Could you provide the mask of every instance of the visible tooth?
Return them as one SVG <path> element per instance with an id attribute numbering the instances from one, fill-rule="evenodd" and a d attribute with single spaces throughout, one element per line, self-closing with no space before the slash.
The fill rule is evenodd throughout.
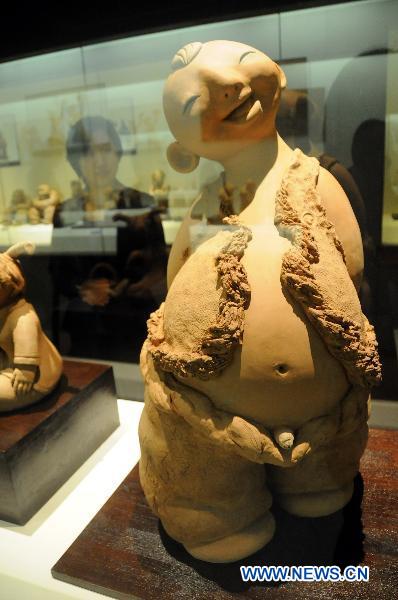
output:
<path id="1" fill-rule="evenodd" d="M 249 120 L 260 107 L 261 109 L 260 101 L 258 100 L 256 100 L 246 116 L 246 120 Z"/>
<path id="2" fill-rule="evenodd" d="M 232 111 L 227 118 L 233 119 L 235 118 L 239 118 L 245 114 L 247 110 L 247 106 L 250 100 L 251 96 L 250 96 L 236 108 Z"/>

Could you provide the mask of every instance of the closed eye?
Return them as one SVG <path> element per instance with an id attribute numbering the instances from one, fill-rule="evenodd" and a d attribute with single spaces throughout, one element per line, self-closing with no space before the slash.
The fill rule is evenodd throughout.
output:
<path id="1" fill-rule="evenodd" d="M 248 51 L 244 53 L 240 56 L 239 63 L 241 63 L 244 59 L 247 56 L 251 54 L 253 54 L 256 52 L 254 51 Z"/>
<path id="2" fill-rule="evenodd" d="M 183 109 L 183 113 L 184 115 L 190 110 L 197 98 L 199 98 L 199 95 L 192 95 L 185 103 Z"/>

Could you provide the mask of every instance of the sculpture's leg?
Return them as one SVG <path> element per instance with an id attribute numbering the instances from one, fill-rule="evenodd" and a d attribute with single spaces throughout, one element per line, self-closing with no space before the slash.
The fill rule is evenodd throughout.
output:
<path id="1" fill-rule="evenodd" d="M 35 207 L 31 207 L 28 212 L 29 219 L 30 223 L 35 224 L 36 224 L 40 223 L 40 215 L 39 210 Z"/>
<path id="2" fill-rule="evenodd" d="M 7 412 L 24 407 L 35 402 L 41 398 L 44 394 L 33 389 L 28 393 L 20 396 L 16 395 L 11 382 L 13 369 L 4 369 L 0 374 L 0 412 Z"/>
<path id="3" fill-rule="evenodd" d="M 359 470 L 359 462 L 366 446 L 368 430 L 366 419 L 366 414 L 362 416 L 355 429 L 345 433 L 337 435 L 335 439 L 314 449 L 291 469 L 283 469 L 267 465 L 268 481 L 277 501 L 287 512 L 304 517 L 317 517 L 330 514 L 340 509 L 348 503 L 353 493 L 353 480 Z"/>
<path id="4" fill-rule="evenodd" d="M 55 210 L 55 206 L 49 206 L 44 209 L 43 214 L 42 222 L 45 224 L 52 224 Z"/>
<path id="5" fill-rule="evenodd" d="M 225 449 L 215 444 L 199 433 L 180 416 L 173 412 L 160 410 L 151 399 L 147 385 L 146 392 L 146 403 L 140 423 L 140 440 L 141 444 L 140 479 L 148 502 L 152 510 L 159 516 L 165 529 L 170 536 L 183 544 L 189 553 L 199 559 L 211 562 L 228 562 L 238 560 L 258 550 L 272 538 L 274 531 L 274 521 L 269 509 L 273 500 L 265 484 L 265 469 L 263 465 L 250 462 L 236 454 L 230 447 Z"/>

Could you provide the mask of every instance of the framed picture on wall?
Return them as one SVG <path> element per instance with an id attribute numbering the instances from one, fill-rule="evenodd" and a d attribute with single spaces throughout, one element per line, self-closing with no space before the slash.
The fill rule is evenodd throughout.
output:
<path id="1" fill-rule="evenodd" d="M 15 118 L 11 115 L 6 115 L 4 116 L 0 115 L 0 167 L 9 166 L 15 166 L 20 164 L 20 156 L 19 151 Z"/>

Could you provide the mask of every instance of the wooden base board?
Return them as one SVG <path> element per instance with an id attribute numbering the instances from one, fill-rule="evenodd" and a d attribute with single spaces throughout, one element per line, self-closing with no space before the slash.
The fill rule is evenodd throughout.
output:
<path id="1" fill-rule="evenodd" d="M 259 599 L 301 600 L 342 598 L 394 598 L 398 587 L 398 524 L 395 516 L 398 503 L 398 478 L 395 466 L 398 458 L 398 431 L 371 430 L 368 447 L 362 461 L 361 475 L 356 478 L 354 496 L 345 509 L 327 517 L 313 519 L 293 517 L 275 506 L 273 510 L 277 523 L 276 536 L 263 550 L 242 561 L 225 565 L 204 563 L 189 556 L 183 547 L 169 538 L 147 506 L 139 481 L 137 465 L 82 533 L 52 569 L 52 575 L 57 579 L 123 600 L 135 598 L 182 600 L 227 600 L 244 598 Z M 343 567 L 360 563 L 370 566 L 370 579 L 368 583 L 341 582 L 247 584 L 242 582 L 239 565 L 325 565 L 336 564 Z M 366 492 L 363 497 L 363 479 Z"/>
<path id="2" fill-rule="evenodd" d="M 56 389 L 42 401 L 19 411 L 0 414 L 0 519 L 23 525 L 53 494 L 119 425 L 117 402 L 112 368 L 105 365 L 83 363 L 75 361 L 64 361 L 63 375 Z"/>

